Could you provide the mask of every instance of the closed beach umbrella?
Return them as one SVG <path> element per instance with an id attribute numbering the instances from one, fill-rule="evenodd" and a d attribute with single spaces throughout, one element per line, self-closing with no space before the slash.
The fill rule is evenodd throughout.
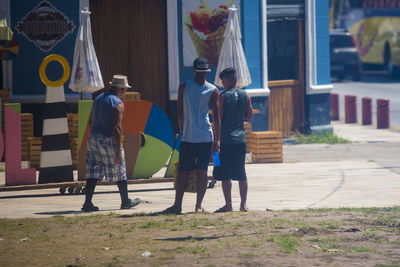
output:
<path id="1" fill-rule="evenodd" d="M 9 66 L 8 61 L 9 61 L 17 56 L 19 51 L 19 46 L 18 44 L 13 37 L 13 33 L 11 29 L 8 27 L 6 18 L 2 17 L 1 19 L 0 17 L 0 60 L 5 62 L 6 84 L 6 89 L 10 89 L 9 74 Z"/>
<path id="2" fill-rule="evenodd" d="M 3 16 L 0 20 L 0 40 L 6 40 L 10 41 L 12 39 L 13 35 L 13 34 L 12 30 L 8 27 L 6 18 L 4 17 Z"/>
<path id="3" fill-rule="evenodd" d="M 219 77 L 219 73 L 223 70 L 230 67 L 235 68 L 237 72 L 237 79 L 238 77 L 237 86 L 238 88 L 242 88 L 247 86 L 252 83 L 246 60 L 241 42 L 242 35 L 241 34 L 237 10 L 234 6 L 231 8 L 229 8 L 229 15 L 227 24 L 224 35 L 224 41 L 221 50 L 215 80 L 215 84 L 220 87 L 223 87 L 222 82 Z"/>
<path id="4" fill-rule="evenodd" d="M 86 8 L 81 11 L 82 15 L 80 21 L 80 25 L 77 36 L 75 46 L 73 65 L 69 87 L 72 90 L 76 92 L 87 93 L 92 93 L 100 89 L 104 88 L 104 85 L 98 62 L 93 44 L 91 31 L 90 14 L 91 12 Z"/>

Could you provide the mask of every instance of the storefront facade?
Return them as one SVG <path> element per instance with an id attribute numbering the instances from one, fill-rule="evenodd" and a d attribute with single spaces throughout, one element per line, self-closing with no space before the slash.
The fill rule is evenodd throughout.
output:
<path id="1" fill-rule="evenodd" d="M 142 98 L 157 104 L 168 113 L 176 128 L 176 101 L 178 84 L 193 77 L 190 63 L 199 51 L 195 38 L 187 25 L 188 13 L 192 8 L 200 5 L 200 1 L 190 0 L 140 0 L 130 1 L 116 0 L 112 1 L 80 0 L 71 1 L 53 0 L 42 1 L 38 0 L 21 3 L 17 1 L 2 0 L 0 8 L 7 10 L 7 19 L 20 46 L 20 55 L 10 63 L 12 71 L 8 73 L 12 91 L 11 96 L 12 101 L 23 103 L 23 111 L 27 112 L 38 113 L 40 103 L 44 102 L 45 86 L 40 82 L 37 70 L 44 56 L 55 53 L 65 56 L 72 66 L 74 45 L 79 22 L 79 10 L 84 6 L 89 6 L 91 13 L 93 39 L 104 81 L 109 81 L 114 73 L 126 74 L 135 90 L 141 92 Z M 257 112 L 252 123 L 253 131 L 281 130 L 286 137 L 295 131 L 319 131 L 331 130 L 330 120 L 329 94 L 331 89 L 329 63 L 329 0 L 240 0 L 233 1 L 239 10 L 242 33 L 242 42 L 252 81 L 246 89 L 252 98 L 253 105 Z M 58 34 L 54 34 L 55 29 L 50 27 L 35 38 L 31 32 L 36 13 L 44 12 L 47 4 L 58 12 L 54 19 L 62 21 L 64 28 L 56 30 Z M 79 98 L 79 94 L 73 93 L 67 88 L 69 81 L 64 88 L 68 102 L 76 102 Z M 58 77 L 61 68 L 55 64 L 48 73 L 49 77 Z M 215 8 L 227 1 L 207 0 L 211 7 Z M 208 78 L 210 82 L 214 81 L 216 68 L 215 63 Z M 3 87 L 5 88 L 6 74 L 3 70 Z M 29 29 L 29 19 L 33 21 Z M 24 20 L 27 26 L 22 28 Z"/>

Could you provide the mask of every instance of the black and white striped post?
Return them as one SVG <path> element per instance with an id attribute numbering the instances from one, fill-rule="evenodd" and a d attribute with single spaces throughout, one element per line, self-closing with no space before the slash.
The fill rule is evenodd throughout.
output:
<path id="1" fill-rule="evenodd" d="M 73 172 L 72 159 L 69 141 L 69 134 L 68 123 L 66 115 L 66 104 L 63 84 L 67 81 L 70 73 L 69 65 L 65 58 L 58 55 L 50 55 L 44 59 L 40 67 L 39 73 L 43 83 L 46 84 L 46 98 L 45 102 L 41 153 L 40 160 L 39 179 L 39 183 L 50 183 L 74 181 Z M 45 71 L 48 63 L 55 60 L 63 65 L 64 73 L 61 79 L 55 82 L 48 80 Z"/>

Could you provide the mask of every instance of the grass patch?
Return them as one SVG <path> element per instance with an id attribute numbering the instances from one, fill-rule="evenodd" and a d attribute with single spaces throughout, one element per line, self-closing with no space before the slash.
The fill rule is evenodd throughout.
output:
<path id="1" fill-rule="evenodd" d="M 318 245 L 320 250 L 326 252 L 335 252 L 341 248 L 342 248 L 342 246 L 338 244 L 334 243 L 334 242 L 332 239 L 328 238 L 321 238 L 317 237 L 310 240 L 309 241 L 313 243 L 317 243 Z"/>
<path id="2" fill-rule="evenodd" d="M 263 244 L 257 241 L 253 242 L 251 245 L 251 247 L 256 248 L 263 246 L 261 245 Z"/>
<path id="3" fill-rule="evenodd" d="M 314 134 L 307 135 L 299 134 L 297 136 L 297 142 L 301 144 L 346 144 L 350 143 L 350 141 L 346 139 L 340 137 L 334 134 L 330 133 L 326 133 L 325 135 L 321 136 Z"/>
<path id="4" fill-rule="evenodd" d="M 400 223 L 397 219 L 397 217 L 390 215 L 380 215 L 374 222 L 376 225 L 381 226 L 394 227 L 398 228 L 400 227 Z"/>
<path id="5" fill-rule="evenodd" d="M 158 222 L 153 221 L 149 221 L 144 223 L 139 227 L 145 229 L 156 228 L 160 228 L 161 226 L 162 225 Z"/>
<path id="6" fill-rule="evenodd" d="M 215 226 L 215 223 L 211 222 L 208 218 L 196 218 L 192 221 L 191 225 L 191 229 L 197 229 L 201 227 L 211 226 Z"/>
<path id="7" fill-rule="evenodd" d="M 353 252 L 359 253 L 372 252 L 377 252 L 376 249 L 368 247 L 362 246 L 355 246 L 357 247 L 352 247 L 351 250 Z"/>
<path id="8" fill-rule="evenodd" d="M 272 236 L 267 239 L 268 242 L 272 242 L 280 246 L 283 252 L 287 253 L 291 253 L 291 254 L 295 253 L 300 249 L 301 245 L 301 244 L 298 239 L 291 235 L 287 234 L 282 234 L 278 235 Z"/>
<path id="9" fill-rule="evenodd" d="M 399 262 L 387 260 L 394 258 L 400 246 L 400 238 L 395 231 L 399 231 L 400 213 L 399 206 L 390 208 L 353 208 L 331 209 L 312 209 L 292 211 L 256 212 L 224 214 L 189 214 L 181 216 L 151 215 L 140 215 L 98 214 L 86 216 L 59 216 L 35 219 L 0 219 L 0 262 L 5 266 L 118 266 L 122 265 L 149 266 L 185 266 L 192 263 L 198 263 L 203 266 L 214 265 L 281 266 L 291 262 L 311 261 L 332 262 L 339 266 L 348 266 L 351 262 L 347 255 L 353 256 L 358 253 L 362 264 L 373 253 L 374 263 L 395 264 Z M 357 233 L 343 231 L 352 228 L 362 229 Z M 146 251 L 152 252 L 150 257 L 140 256 Z"/>
<path id="10" fill-rule="evenodd" d="M 383 236 L 373 232 L 368 232 L 364 233 L 363 237 L 373 242 L 383 244 L 388 244 L 389 242 L 387 237 Z"/>
<path id="11" fill-rule="evenodd" d="M 257 255 L 253 253 L 249 252 L 242 255 L 245 257 L 256 257 Z"/>
<path id="12" fill-rule="evenodd" d="M 200 254 L 204 254 L 207 252 L 207 248 L 203 245 L 199 244 L 195 244 L 194 246 L 190 246 L 180 247 L 176 248 L 175 252 L 177 253 L 175 254 L 181 254 L 190 253 L 195 255 Z"/>
<path id="13" fill-rule="evenodd" d="M 339 224 L 337 222 L 333 221 L 320 221 L 322 222 L 318 222 L 318 225 L 322 227 L 323 228 L 330 230 L 335 230 L 340 228 Z"/>
<path id="14" fill-rule="evenodd" d="M 392 243 L 400 247 L 400 238 L 397 239 Z"/>

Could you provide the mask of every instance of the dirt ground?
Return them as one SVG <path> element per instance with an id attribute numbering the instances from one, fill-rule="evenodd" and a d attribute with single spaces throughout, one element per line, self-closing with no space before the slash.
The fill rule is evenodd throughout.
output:
<path id="1" fill-rule="evenodd" d="M 201 214 L 169 215 L 145 214 L 119 215 L 115 214 L 70 217 L 56 216 L 45 219 L 0 219 L 0 262 L 2 266 L 400 266 L 400 207 L 356 209 L 327 209 L 294 211 L 236 212 L 221 214 L 205 213 Z M 150 256 L 143 256 L 146 251 L 150 252 Z"/>

